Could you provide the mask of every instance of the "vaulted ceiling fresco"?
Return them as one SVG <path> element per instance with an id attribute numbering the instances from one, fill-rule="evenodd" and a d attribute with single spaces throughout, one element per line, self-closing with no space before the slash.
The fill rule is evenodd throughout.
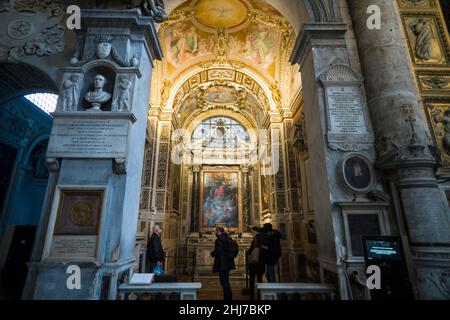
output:
<path id="1" fill-rule="evenodd" d="M 256 114 L 260 111 L 273 111 L 282 107 L 288 107 L 295 96 L 299 93 L 301 86 L 299 71 L 289 64 L 289 56 L 292 51 L 296 35 L 292 27 L 280 13 L 262 0 L 188 0 L 171 12 L 168 20 L 160 26 L 159 33 L 165 57 L 156 67 L 152 84 L 158 94 L 151 98 L 152 104 L 177 111 L 177 116 L 181 121 L 196 110 L 208 108 L 212 106 L 232 108 L 236 107 L 236 97 L 242 97 L 245 91 L 246 102 L 238 106 L 239 110 L 248 110 L 259 125 L 263 122 L 263 116 Z M 207 93 L 203 104 L 199 99 L 205 89 Z M 227 97 L 231 101 L 221 101 Z M 216 97 L 211 102 L 210 97 Z"/>

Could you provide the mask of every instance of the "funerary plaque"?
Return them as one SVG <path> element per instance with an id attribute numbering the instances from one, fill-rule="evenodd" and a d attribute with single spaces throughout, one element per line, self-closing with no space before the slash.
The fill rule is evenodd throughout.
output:
<path id="1" fill-rule="evenodd" d="M 328 108 L 330 123 L 330 133 L 335 134 L 346 134 L 344 135 L 352 134 L 363 135 L 368 133 L 363 107 L 362 95 L 360 87 L 356 86 L 343 86 L 341 87 L 330 87 L 326 88 L 327 92 Z"/>
<path id="2" fill-rule="evenodd" d="M 85 236 L 80 235 L 76 236 L 72 235 L 55 235 L 52 240 L 52 244 L 50 252 L 50 257 L 64 258 L 77 259 L 84 259 L 95 258 L 96 256 L 97 236 Z"/>
<path id="3" fill-rule="evenodd" d="M 50 251 L 50 257 L 61 258 L 76 258 L 80 259 L 87 258 L 95 258 L 96 254 L 97 240 L 99 233 L 103 202 L 103 190 L 62 190 L 60 198 Z"/>
<path id="4" fill-rule="evenodd" d="M 128 144 L 128 133 L 130 124 L 128 120 L 120 119 L 74 119 L 62 118 L 54 120 L 52 134 L 50 139 L 47 153 L 47 157 L 52 158 L 125 158 Z"/>

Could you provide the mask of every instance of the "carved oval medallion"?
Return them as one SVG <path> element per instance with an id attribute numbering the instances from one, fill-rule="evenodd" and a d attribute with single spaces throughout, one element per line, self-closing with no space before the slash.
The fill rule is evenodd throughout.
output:
<path id="1" fill-rule="evenodd" d="M 84 201 L 79 201 L 81 202 L 76 202 L 69 210 L 69 214 L 71 222 L 76 225 L 81 226 L 86 226 L 90 224 L 93 215 L 92 208 L 89 203 L 88 203 Z"/>
<path id="2" fill-rule="evenodd" d="M 19 19 L 21 20 L 16 20 L 10 23 L 8 27 L 8 35 L 13 39 L 18 40 L 22 40 L 27 38 L 31 35 L 33 31 L 33 27 L 31 23 L 25 20 Z"/>

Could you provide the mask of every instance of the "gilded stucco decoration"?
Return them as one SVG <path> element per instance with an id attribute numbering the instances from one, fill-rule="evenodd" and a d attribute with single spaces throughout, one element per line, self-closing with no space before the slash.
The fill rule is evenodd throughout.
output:
<path id="1" fill-rule="evenodd" d="M 450 103 L 431 103 L 427 105 L 427 111 L 435 140 L 438 147 L 442 165 L 444 169 L 448 168 L 450 165 Z"/>
<path id="2" fill-rule="evenodd" d="M 162 62 L 156 64 L 152 85 L 157 88 L 159 94 L 151 96 L 151 104 L 167 110 L 176 110 L 199 85 L 207 84 L 217 80 L 230 82 L 244 90 L 262 105 L 264 110 L 279 109 L 289 106 L 293 98 L 300 92 L 301 82 L 299 72 L 289 64 L 288 59 L 296 38 L 293 28 L 279 12 L 263 1 L 255 0 L 212 1 L 200 0 L 191 0 L 183 3 L 173 11 L 159 29 L 159 33 L 165 57 Z M 178 113 L 178 118 L 184 114 Z M 194 95 L 187 99 L 193 99 Z"/>
<path id="3" fill-rule="evenodd" d="M 411 61 L 416 75 L 417 85 L 423 100 L 429 126 L 436 145 L 441 167 L 440 172 L 447 175 L 450 171 L 450 57 L 449 38 L 439 1 L 435 0 L 398 0 L 404 30 L 407 40 Z"/>

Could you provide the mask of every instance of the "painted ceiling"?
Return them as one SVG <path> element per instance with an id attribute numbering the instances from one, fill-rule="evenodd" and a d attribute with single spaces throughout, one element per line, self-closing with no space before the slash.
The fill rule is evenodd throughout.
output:
<path id="1" fill-rule="evenodd" d="M 257 0 L 194 0 L 186 2 L 172 12 L 168 21 L 160 28 L 160 36 L 163 46 L 164 53 L 168 63 L 167 72 L 173 74 L 190 65 L 203 60 L 213 59 L 220 54 L 225 54 L 227 58 L 252 65 L 263 72 L 267 72 L 270 76 L 275 77 L 276 67 L 276 58 L 281 46 L 285 47 L 294 30 L 277 11 L 263 1 Z M 226 52 L 219 52 L 224 48 Z"/>
<path id="2" fill-rule="evenodd" d="M 199 86 L 211 79 L 201 78 L 189 79 L 175 94 L 167 92 L 174 89 L 176 83 L 196 70 L 200 76 L 202 70 L 216 70 L 216 74 L 230 74 L 233 69 L 235 74 L 245 74 L 246 70 L 254 74 L 257 81 L 244 79 L 233 88 L 222 86 L 211 86 L 210 82 L 207 87 L 211 90 L 206 97 L 206 102 L 211 105 L 233 105 L 232 101 L 218 101 L 239 95 L 239 89 L 246 88 L 248 95 L 248 101 L 241 109 L 253 109 L 249 106 L 261 105 L 254 110 L 269 110 L 269 101 L 274 95 L 281 96 L 283 105 L 287 105 L 298 92 L 301 86 L 299 72 L 289 64 L 288 59 L 295 41 L 295 33 L 292 27 L 278 11 L 262 0 L 190 0 L 183 3 L 170 13 L 169 18 L 160 26 L 159 34 L 164 53 L 164 59 L 157 66 L 152 85 L 156 85 L 162 97 L 151 100 L 155 104 L 164 105 L 170 95 L 176 96 L 174 103 L 170 108 L 179 109 L 178 118 L 184 118 L 199 105 L 198 98 Z M 239 76 L 234 78 L 213 79 L 237 84 Z M 262 122 L 261 116 L 255 115 L 257 122 Z M 267 88 L 264 94 L 261 87 Z"/>

